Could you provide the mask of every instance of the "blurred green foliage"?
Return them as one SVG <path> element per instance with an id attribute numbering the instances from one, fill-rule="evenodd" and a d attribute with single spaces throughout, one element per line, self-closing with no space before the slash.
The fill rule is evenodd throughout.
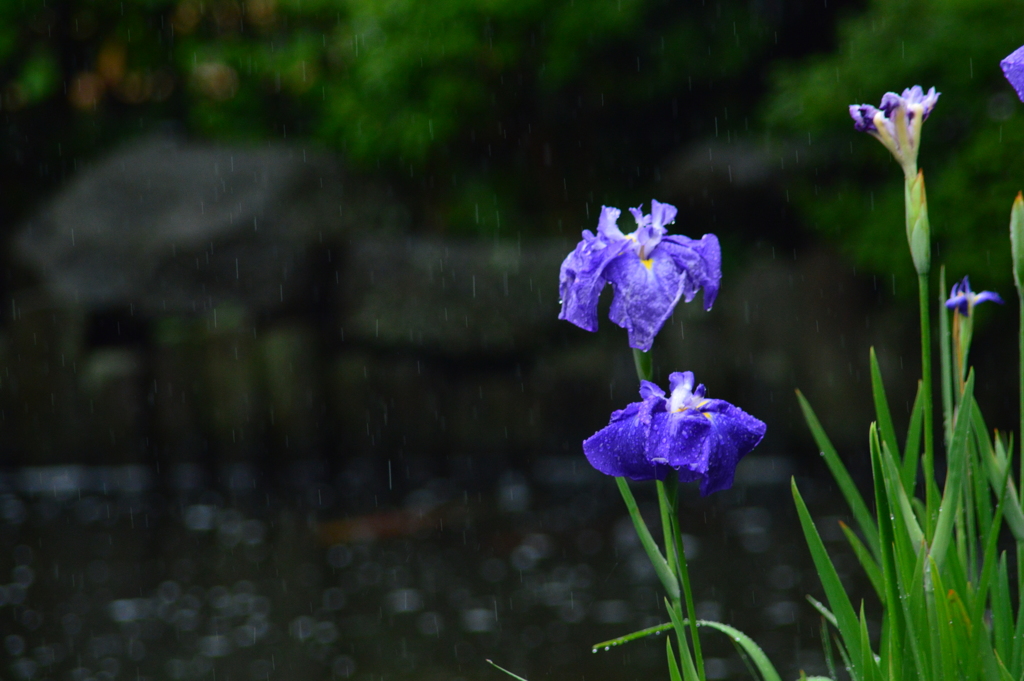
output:
<path id="1" fill-rule="evenodd" d="M 855 132 L 846 105 L 878 102 L 886 91 L 899 91 L 912 85 L 935 86 L 942 94 L 935 110 L 924 126 L 919 164 L 925 173 L 932 233 L 936 241 L 932 269 L 945 262 L 950 282 L 970 273 L 978 288 L 998 287 L 1007 294 L 1010 283 L 1008 227 L 1010 208 L 1017 191 L 1024 186 L 1024 108 L 1000 72 L 999 61 L 1024 42 L 1024 3 L 1019 0 L 872 0 L 866 12 L 840 22 L 838 48 L 834 53 L 784 65 L 775 72 L 775 90 L 767 111 L 768 121 L 775 129 L 812 143 L 808 149 L 816 169 L 796 180 L 791 193 L 809 224 L 830 236 L 858 262 L 879 273 L 897 272 L 902 293 L 912 296 L 914 275 L 903 226 L 903 183 L 900 169 L 880 143 L 865 134 Z"/>
<path id="2" fill-rule="evenodd" d="M 416 223 L 425 229 L 540 232 L 572 224 L 601 203 L 649 201 L 648 191 L 668 156 L 689 138 L 711 135 L 720 116 L 725 127 L 753 114 L 768 56 L 783 54 L 786 36 L 805 34 L 801 22 L 823 24 L 820 3 L 724 0 L 678 3 L 667 0 L 112 0 L 19 0 L 0 3 L 0 106 L 7 125 L 0 151 L 4 182 L 14 198 L 2 210 L 17 214 L 43 188 L 73 171 L 78 162 L 127 137 L 169 121 L 200 137 L 257 143 L 272 139 L 311 141 L 339 152 L 351 167 L 389 176 L 419 210 Z M 797 51 L 812 49 L 825 39 L 799 38 Z"/>

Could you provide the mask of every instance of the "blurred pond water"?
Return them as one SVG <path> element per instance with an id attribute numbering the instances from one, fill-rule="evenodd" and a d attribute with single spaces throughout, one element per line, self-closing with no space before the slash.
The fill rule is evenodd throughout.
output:
<path id="1" fill-rule="evenodd" d="M 610 480 L 594 472 L 580 456 L 547 456 L 525 471 L 503 473 L 496 482 L 436 478 L 385 508 L 356 515 L 338 512 L 344 482 L 281 488 L 159 489 L 144 469 L 37 467 L 4 475 L 0 486 L 0 618 L 8 679 L 119 679 L 468 679 L 500 677 L 483 662 L 489 658 L 531 679 L 638 679 L 663 674 L 663 645 L 660 636 L 592 655 L 590 644 L 664 621 L 661 590 Z M 741 468 L 732 491 L 702 500 L 693 488 L 685 489 L 682 518 L 699 616 L 726 621 L 748 632 L 763 646 L 787 678 L 823 671 L 819 617 L 802 597 L 819 589 L 791 509 L 787 483 L 793 464 L 783 457 L 750 458 Z M 711 632 L 704 637 L 710 679 L 744 678 L 749 674 L 727 640 Z M 850 584 L 864 586 L 852 556 L 845 550 L 836 517 L 820 517 L 820 526 L 837 555 L 837 565 Z M 800 486 L 818 508 L 835 507 L 834 491 L 803 479 Z M 646 516 L 657 516 L 651 485 L 636 486 Z"/>

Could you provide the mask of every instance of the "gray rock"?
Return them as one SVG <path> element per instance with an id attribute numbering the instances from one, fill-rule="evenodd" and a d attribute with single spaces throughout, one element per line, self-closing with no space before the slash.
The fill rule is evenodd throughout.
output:
<path id="1" fill-rule="evenodd" d="M 227 302 L 258 313 L 308 296 L 311 268 L 306 266 L 309 248 L 359 228 L 376 233 L 406 226 L 407 214 L 382 189 L 348 178 L 331 156 L 297 147 L 276 145 L 248 148 L 231 148 L 186 142 L 161 135 L 129 144 L 82 172 L 21 229 L 15 240 L 15 254 L 35 271 L 56 302 L 95 308 L 122 306 L 157 314 L 202 311 Z"/>
<path id="2" fill-rule="evenodd" d="M 513 242 L 395 239 L 362 239 L 350 245 L 343 275 L 340 317 L 345 340 L 387 346 L 412 346 L 449 354 L 497 354 L 526 351 L 544 344 L 566 322 L 559 322 L 558 275 L 560 264 L 574 245 L 557 241 L 534 242 L 521 246 Z"/>

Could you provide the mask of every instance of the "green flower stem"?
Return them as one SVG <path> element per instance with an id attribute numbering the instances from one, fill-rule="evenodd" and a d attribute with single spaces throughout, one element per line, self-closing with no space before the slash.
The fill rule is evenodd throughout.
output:
<path id="1" fill-rule="evenodd" d="M 637 375 L 640 380 L 646 380 L 651 381 L 653 377 L 653 373 L 652 360 L 650 352 L 645 352 L 637 349 L 633 349 L 633 356 L 636 369 Z"/>
<path id="2" fill-rule="evenodd" d="M 923 471 L 925 476 L 928 535 L 930 541 L 938 500 L 938 489 L 934 479 L 933 393 L 932 382 L 930 309 L 928 296 L 931 259 L 930 228 L 923 171 L 918 170 L 915 176 L 911 171 L 917 168 L 905 166 L 905 214 L 908 243 L 915 269 L 918 274 L 920 319 L 921 323 L 924 454 Z"/>
<path id="3" fill-rule="evenodd" d="M 672 518 L 675 511 L 675 504 L 678 482 L 673 480 L 658 481 L 656 483 L 663 534 L 666 558 L 670 570 L 678 577 L 679 573 L 677 566 L 677 551 L 671 549 L 675 549 Z"/>
<path id="4" fill-rule="evenodd" d="M 672 538 L 677 558 L 677 573 L 682 586 L 686 607 L 694 653 L 693 655 L 700 681 L 705 681 L 705 675 L 701 645 L 697 630 L 698 622 L 696 618 L 695 609 L 684 546 L 679 521 L 677 488 L 678 490 L 678 479 L 672 479 L 671 486 L 667 485 L 671 490 L 670 498 L 672 509 L 671 518 Z"/>
<path id="5" fill-rule="evenodd" d="M 939 335 L 941 390 L 943 408 L 944 442 L 947 450 L 952 440 L 953 422 L 953 390 L 951 336 L 949 319 L 951 314 L 944 306 L 944 293 L 947 289 L 946 285 L 945 268 L 943 265 L 940 269 L 939 290 Z"/>
<path id="6" fill-rule="evenodd" d="M 921 332 L 923 413 L 924 448 L 923 471 L 925 477 L 927 520 L 929 540 L 934 526 L 937 511 L 938 491 L 934 476 L 933 392 L 932 385 L 931 338 L 929 302 L 928 291 L 929 287 L 928 274 L 918 275 Z"/>

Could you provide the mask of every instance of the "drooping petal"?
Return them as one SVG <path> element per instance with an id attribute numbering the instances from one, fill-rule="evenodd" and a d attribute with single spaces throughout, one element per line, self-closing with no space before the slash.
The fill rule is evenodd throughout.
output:
<path id="1" fill-rule="evenodd" d="M 1005 76 L 1012 86 L 1022 101 L 1024 101 L 1024 45 L 1013 52 L 999 63 Z"/>
<path id="2" fill-rule="evenodd" d="M 606 278 L 613 286 L 614 294 L 609 316 L 614 323 L 628 331 L 629 346 L 645 351 L 650 350 L 654 338 L 672 312 L 683 293 L 687 282 L 686 274 L 680 269 L 667 250 L 658 247 L 647 260 L 642 261 L 637 257 L 624 256 L 610 262 L 605 271 Z"/>
<path id="3" fill-rule="evenodd" d="M 711 427 L 710 420 L 697 411 L 690 409 L 677 412 L 662 412 L 654 415 L 647 443 L 647 456 L 652 462 L 670 466 L 680 472 L 686 471 L 697 476 L 704 476 L 708 470 L 710 453 L 708 443 Z"/>
<path id="4" fill-rule="evenodd" d="M 963 316 L 969 316 L 969 302 L 967 296 L 964 294 L 958 294 L 950 297 L 945 303 L 945 305 L 948 309 L 955 310 Z"/>
<path id="5" fill-rule="evenodd" d="M 624 240 L 608 243 L 599 238 L 583 239 L 562 263 L 560 272 L 559 293 L 562 304 L 559 319 L 566 320 L 588 331 L 595 332 L 598 327 L 598 301 L 601 291 L 607 282 L 604 275 L 608 265 L 625 252 L 629 252 L 629 241 Z"/>
<path id="6" fill-rule="evenodd" d="M 612 413 L 610 424 L 583 442 L 583 450 L 590 464 L 599 471 L 608 475 L 638 480 L 664 479 L 668 472 L 668 467 L 658 466 L 650 461 L 645 453 L 648 426 L 643 423 L 640 414 L 642 402 L 629 404 L 625 409 Z"/>
<path id="7" fill-rule="evenodd" d="M 762 440 L 767 427 L 763 422 L 731 404 L 721 400 L 712 400 L 699 411 L 702 415 L 708 419 L 710 426 L 706 447 L 708 452 L 708 465 L 700 486 L 701 495 L 706 496 L 714 492 L 730 488 L 733 483 L 736 468 L 741 458 L 751 451 Z"/>
<path id="8" fill-rule="evenodd" d="M 990 291 L 983 291 L 975 296 L 973 303 L 975 305 L 985 302 L 992 302 L 1000 304 L 1004 304 L 1004 300 L 997 293 Z"/>
<path id="9" fill-rule="evenodd" d="M 849 113 L 855 124 L 855 130 L 862 132 L 877 133 L 877 129 L 874 123 L 874 116 L 878 111 L 874 106 L 864 104 L 860 105 L 849 105 Z"/>
<path id="10" fill-rule="evenodd" d="M 703 305 L 705 310 L 711 310 L 718 293 L 721 277 L 721 253 L 718 238 L 713 234 L 706 234 L 699 241 L 680 235 L 669 235 L 663 239 L 660 249 L 665 251 L 672 257 L 678 268 L 686 273 L 682 294 L 686 302 L 692 301 L 698 290 L 703 289 Z"/>

